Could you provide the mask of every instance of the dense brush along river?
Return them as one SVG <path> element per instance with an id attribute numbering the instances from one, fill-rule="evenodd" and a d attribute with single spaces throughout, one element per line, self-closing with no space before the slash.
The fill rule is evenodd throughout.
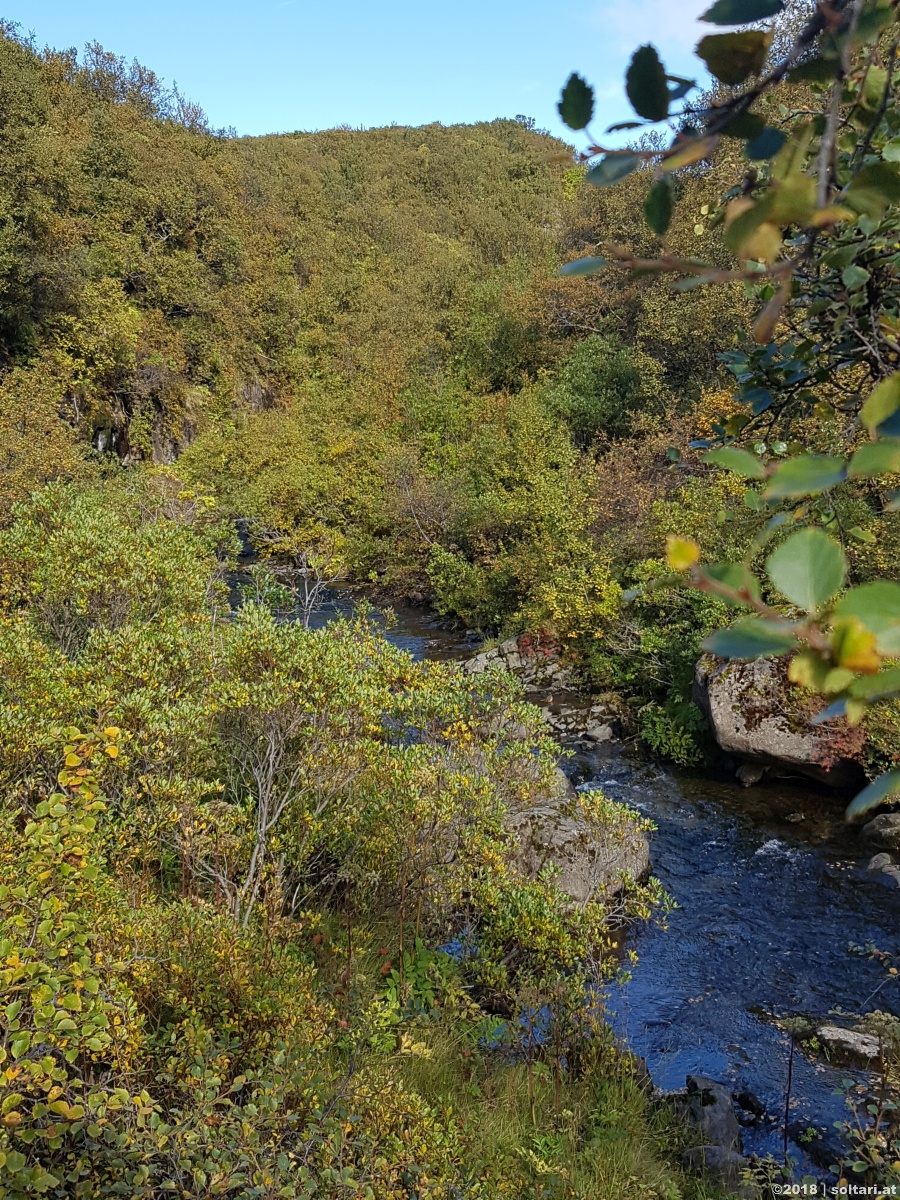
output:
<path id="1" fill-rule="evenodd" d="M 750 1090 L 764 1103 L 768 1117 L 743 1129 L 744 1152 L 781 1156 L 790 1045 L 772 1018 L 807 1014 L 823 1023 L 837 1010 L 856 1013 L 878 1009 L 900 1015 L 900 977 L 888 976 L 884 967 L 849 948 L 870 944 L 897 954 L 900 890 L 892 877 L 866 870 L 872 853 L 842 821 L 843 800 L 825 788 L 799 783 L 762 784 L 751 789 L 632 759 L 606 747 L 569 758 L 561 764 L 579 787 L 600 786 L 610 798 L 628 803 L 657 825 L 651 841 L 652 869 L 676 904 L 663 926 L 649 922 L 630 935 L 639 959 L 628 981 L 611 987 L 607 1001 L 609 1020 L 635 1053 L 645 1059 L 657 1088 L 682 1089 L 689 1072 L 711 1076 L 738 1091 Z M 836 1144 L 834 1123 L 850 1115 L 839 1089 L 845 1080 L 866 1081 L 871 1076 L 811 1059 L 798 1048 L 793 1058 L 789 1127 L 795 1134 L 814 1126 Z M 387 637 L 417 658 L 456 659 L 471 655 L 475 648 L 420 609 L 399 607 Z M 789 1149 L 801 1172 L 824 1175 L 806 1154 L 807 1142 L 792 1139 Z M 316 626 L 352 607 L 339 593 L 315 617 Z"/>

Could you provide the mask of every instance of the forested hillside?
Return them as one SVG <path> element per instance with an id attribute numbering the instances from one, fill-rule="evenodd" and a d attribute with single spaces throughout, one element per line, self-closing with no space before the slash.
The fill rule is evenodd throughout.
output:
<path id="1" fill-rule="evenodd" d="M 526 865 L 521 829 L 548 808 L 617 863 L 626 842 L 645 847 L 649 822 L 595 790 L 573 792 L 557 768 L 558 748 L 518 682 L 500 670 L 479 677 L 399 651 L 365 613 L 311 630 L 283 582 L 346 583 L 354 596 L 414 603 L 485 639 L 525 634 L 593 694 L 612 692 L 622 730 L 656 755 L 693 768 L 708 762 L 713 741 L 691 693 L 702 642 L 748 604 L 793 652 L 791 680 L 834 696 L 879 672 L 899 646 L 851 615 L 842 649 L 816 624 L 817 588 L 756 581 L 764 550 L 812 522 L 840 556 L 825 606 L 845 587 L 896 576 L 900 518 L 872 472 L 846 468 L 862 442 L 858 397 L 897 366 L 895 45 L 863 68 L 846 60 L 846 146 L 832 139 L 833 163 L 877 157 L 887 172 L 851 209 L 808 199 L 832 159 L 788 132 L 823 94 L 814 72 L 755 95 L 740 132 L 704 134 L 682 121 L 671 149 L 651 128 L 595 166 L 524 118 L 463 126 L 396 127 L 243 138 L 210 128 L 202 112 L 143 68 L 91 46 L 82 54 L 40 49 L 4 24 L 0 49 L 0 1196 L 478 1198 L 673 1200 L 714 1194 L 673 1163 L 690 1134 L 636 1082 L 634 1062 L 605 1026 L 599 992 L 628 967 L 627 928 L 666 910 L 666 897 L 643 863 L 575 896 L 552 859 Z M 844 738 L 870 775 L 897 761 L 897 699 L 886 685 Z M 754 29 L 748 79 L 788 46 L 809 15 L 795 4 L 771 37 Z M 788 515 L 770 503 L 765 481 L 812 456 L 827 482 L 791 493 Z M 832 256 L 793 283 L 778 255 L 827 235 Z M 697 108 L 705 122 L 743 101 L 725 72 Z M 653 104 L 628 85 L 658 124 L 680 84 L 656 62 Z M 788 130 L 749 167 L 744 141 L 768 120 Z M 241 528 L 264 564 L 235 577 Z M 867 46 L 883 37 L 889 6 L 874 1 Z M 572 130 L 586 126 L 584 81 L 574 93 Z"/>
<path id="2" fill-rule="evenodd" d="M 328 570 L 380 585 L 390 595 L 418 595 L 484 633 L 540 628 L 589 652 L 617 613 L 620 585 L 657 555 L 670 514 L 654 517 L 653 502 L 683 489 L 665 452 L 695 432 L 687 416 L 699 402 L 717 416 L 722 370 L 716 354 L 731 343 L 744 308 L 739 289 L 727 303 L 701 292 L 676 297 L 659 281 L 588 283 L 557 278 L 559 264 L 606 236 L 646 250 L 651 242 L 633 217 L 649 184 L 639 179 L 607 194 L 588 186 L 566 147 L 521 121 L 236 139 L 208 130 L 200 112 L 164 90 L 151 73 L 93 48 L 83 57 L 37 51 L 8 33 L 2 43 L 3 134 L 2 425 L 5 507 L 43 479 L 140 464 L 172 465 L 186 486 L 214 499 L 224 514 L 248 518 L 260 542 L 328 561 Z M 673 236 L 688 254 L 703 242 L 699 182 L 686 178 L 699 199 Z M 606 647 L 594 674 L 610 684 Z M 666 693 L 678 664 L 660 667 Z"/>

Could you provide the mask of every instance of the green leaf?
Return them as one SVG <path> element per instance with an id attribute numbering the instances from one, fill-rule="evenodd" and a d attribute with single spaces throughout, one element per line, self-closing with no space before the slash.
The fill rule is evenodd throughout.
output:
<path id="1" fill-rule="evenodd" d="M 560 275 L 567 276 L 578 276 L 594 274 L 608 265 L 607 260 L 601 257 L 585 257 L 566 264 L 560 269 Z"/>
<path id="2" fill-rule="evenodd" d="M 836 618 L 855 617 L 876 636 L 877 649 L 881 654 L 893 656 L 900 655 L 900 584 L 884 580 L 864 584 L 852 589 L 843 596 L 835 607 Z"/>
<path id="3" fill-rule="evenodd" d="M 822 455 L 804 455 L 786 461 L 777 468 L 763 494 L 765 499 L 776 499 L 817 494 L 834 486 L 846 479 L 846 465 L 843 459 Z"/>
<path id="4" fill-rule="evenodd" d="M 781 131 L 771 127 L 767 127 L 757 136 L 747 141 L 745 148 L 745 152 L 748 158 L 754 161 L 761 161 L 770 159 L 780 152 L 787 140 L 786 135 Z"/>
<path id="5" fill-rule="evenodd" d="M 894 163 L 900 161 L 900 137 L 895 137 L 886 143 L 882 150 L 882 157 L 885 161 Z"/>
<path id="6" fill-rule="evenodd" d="M 762 479 L 766 477 L 766 471 L 759 459 L 747 451 L 736 447 L 728 446 L 712 450 L 704 456 L 703 462 L 714 464 L 745 478 Z"/>
<path id="7" fill-rule="evenodd" d="M 761 656 L 785 654 L 796 647 L 798 641 L 779 624 L 759 617 L 744 618 L 728 629 L 717 630 L 703 641 L 703 649 L 720 657 L 736 659 L 753 659 Z"/>
<path id="8" fill-rule="evenodd" d="M 759 583 L 746 564 L 722 562 L 714 564 L 707 564 L 700 571 L 701 576 L 723 584 L 735 591 L 745 591 L 754 599 L 758 600 L 760 596 L 760 588 Z M 719 596 L 725 603 L 732 607 L 738 607 L 749 602 L 744 600 L 734 600 L 725 597 Z"/>
<path id="9" fill-rule="evenodd" d="M 594 111 L 594 93 L 592 88 L 577 72 L 570 75 L 563 89 L 557 106 L 561 118 L 568 127 L 574 130 L 584 129 L 592 119 Z"/>
<path id="10" fill-rule="evenodd" d="M 859 793 L 847 808 L 845 816 L 848 821 L 852 820 L 870 811 L 900 792 L 900 770 L 895 770 L 883 774 L 871 782 L 863 791 Z"/>
<path id="11" fill-rule="evenodd" d="M 875 429 L 896 412 L 900 407 L 900 371 L 880 383 L 869 396 L 861 409 L 860 416 L 869 429 Z"/>
<path id="12" fill-rule="evenodd" d="M 715 4 L 699 18 L 705 22 L 720 25 L 734 25 L 751 23 L 769 18 L 784 10 L 784 0 L 718 0 Z"/>
<path id="13" fill-rule="evenodd" d="M 733 33 L 705 36 L 696 47 L 696 52 L 705 63 L 711 74 L 721 82 L 731 86 L 739 84 L 752 75 L 760 72 L 764 65 L 772 39 L 771 33 L 754 30 Z"/>
<path id="14" fill-rule="evenodd" d="M 814 57 L 797 65 L 790 70 L 787 77 L 790 82 L 813 82 L 828 83 L 835 79 L 840 63 L 836 60 L 831 60 L 818 57 Z"/>
<path id="15" fill-rule="evenodd" d="M 900 439 L 881 439 L 883 440 L 868 443 L 855 453 L 851 459 L 848 473 L 849 477 L 873 477 L 885 474 L 900 472 Z"/>
<path id="16" fill-rule="evenodd" d="M 644 213 L 648 224 L 655 234 L 662 236 L 666 232 L 670 224 L 674 207 L 671 184 L 667 178 L 661 178 L 655 182 L 648 195 L 644 207 Z"/>
<path id="17" fill-rule="evenodd" d="M 649 44 L 640 47 L 635 51 L 626 73 L 626 93 L 633 108 L 638 115 L 650 121 L 662 121 L 668 116 L 670 98 L 665 69 L 655 48 Z"/>
<path id="18" fill-rule="evenodd" d="M 727 126 L 722 130 L 723 136 L 731 138 L 750 139 L 755 138 L 762 134 L 766 127 L 765 119 L 755 113 L 745 112 L 730 120 Z"/>
<path id="19" fill-rule="evenodd" d="M 586 174 L 586 181 L 595 186 L 608 186 L 617 182 L 633 172 L 641 165 L 642 161 L 641 157 L 629 152 L 624 152 L 607 155 Z"/>
<path id="20" fill-rule="evenodd" d="M 849 688 L 849 692 L 854 698 L 863 699 L 868 702 L 900 693 L 900 668 L 896 667 L 884 670 L 872 675 L 865 675 L 855 679 Z"/>
<path id="21" fill-rule="evenodd" d="M 31 1044 L 31 1034 L 28 1032 L 23 1032 L 14 1037 L 11 1042 L 11 1050 L 12 1056 L 15 1060 L 27 1052 Z"/>
<path id="22" fill-rule="evenodd" d="M 848 566 L 844 552 L 839 544 L 821 529 L 811 528 L 795 533 L 773 551 L 765 565 L 770 581 L 788 601 L 810 613 L 816 612 L 840 590 L 845 580 Z"/>
<path id="23" fill-rule="evenodd" d="M 856 264 L 851 264 L 843 270 L 841 278 L 844 284 L 850 291 L 859 290 L 870 278 L 870 274 L 868 270 Z"/>
<path id="24" fill-rule="evenodd" d="M 842 201 L 858 212 L 874 217 L 880 217 L 889 204 L 900 202 L 900 164 L 880 161 L 864 166 L 853 179 L 842 196 Z"/>
<path id="25" fill-rule="evenodd" d="M 883 4 L 868 7 L 860 13 L 856 26 L 854 41 L 855 45 L 876 40 L 882 29 L 895 18 L 891 4 Z"/>

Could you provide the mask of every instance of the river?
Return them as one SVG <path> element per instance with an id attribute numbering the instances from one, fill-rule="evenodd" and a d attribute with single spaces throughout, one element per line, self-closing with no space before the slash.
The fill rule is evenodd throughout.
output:
<path id="1" fill-rule="evenodd" d="M 610 989 L 607 1003 L 611 1025 L 647 1063 L 656 1086 L 669 1090 L 683 1087 L 687 1073 L 703 1073 L 758 1096 L 769 1118 L 744 1130 L 745 1152 L 781 1154 L 790 1042 L 772 1019 L 798 1014 L 827 1019 L 836 1009 L 849 1013 L 879 1009 L 900 1015 L 900 982 L 875 961 L 851 951 L 851 943 L 897 953 L 900 891 L 891 877 L 866 871 L 869 853 L 842 820 L 842 801 L 825 787 L 766 783 L 751 789 L 646 762 L 604 748 L 565 759 L 562 765 L 579 787 L 601 787 L 610 798 L 626 802 L 654 821 L 651 867 L 677 905 L 662 926 L 650 922 L 630 935 L 639 960 L 629 980 Z M 814 1127 L 834 1141 L 833 1124 L 849 1112 L 838 1090 L 843 1080 L 866 1081 L 863 1073 L 812 1060 L 799 1050 L 794 1054 L 789 1129 Z M 385 636 L 417 658 L 458 659 L 473 653 L 473 645 L 422 609 L 399 607 Z M 338 593 L 314 618 L 317 625 L 353 608 L 350 599 Z M 794 1139 L 789 1148 L 801 1171 L 823 1174 Z"/>

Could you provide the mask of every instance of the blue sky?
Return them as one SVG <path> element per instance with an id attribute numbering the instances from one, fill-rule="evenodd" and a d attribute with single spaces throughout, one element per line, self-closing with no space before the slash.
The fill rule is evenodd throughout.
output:
<path id="1" fill-rule="evenodd" d="M 539 127 L 563 133 L 554 108 L 561 83 L 574 68 L 586 75 L 596 87 L 601 111 L 594 131 L 629 114 L 622 96 L 622 77 L 629 54 L 641 41 L 653 41 L 672 72 L 691 70 L 691 48 L 703 31 L 694 18 L 711 0 L 448 0 L 439 4 L 407 0 L 318 0 L 42 0 L 5 0 L 2 15 L 36 36 L 37 44 L 63 48 L 97 40 L 110 52 L 138 59 L 203 107 L 215 127 L 233 126 L 242 134 L 349 126 L 467 122 L 521 113 L 535 118 Z"/>

